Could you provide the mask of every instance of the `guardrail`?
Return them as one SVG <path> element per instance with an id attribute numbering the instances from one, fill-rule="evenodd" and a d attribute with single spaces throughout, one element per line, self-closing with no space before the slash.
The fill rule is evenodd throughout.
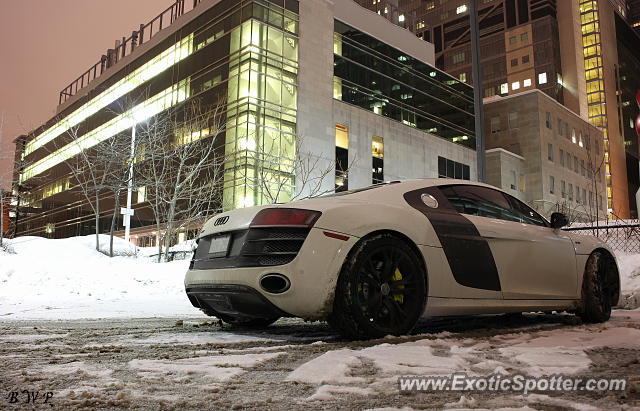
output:
<path id="1" fill-rule="evenodd" d="M 107 54 L 101 56 L 100 60 L 62 90 L 59 92 L 59 104 L 62 104 L 72 97 L 91 82 L 102 75 L 106 69 L 114 65 L 120 60 L 131 53 L 139 46 L 149 41 L 162 30 L 173 24 L 177 18 L 196 7 L 203 0 L 192 0 L 192 5 L 190 9 L 185 9 L 186 0 L 176 0 L 176 2 L 161 13 L 147 24 L 141 24 L 138 30 L 133 31 L 130 37 L 124 37 L 120 40 L 116 40 L 115 48 L 107 50 Z"/>

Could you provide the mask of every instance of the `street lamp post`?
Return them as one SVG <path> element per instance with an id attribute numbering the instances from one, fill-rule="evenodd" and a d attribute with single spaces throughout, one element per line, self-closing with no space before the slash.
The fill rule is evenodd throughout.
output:
<path id="1" fill-rule="evenodd" d="M 132 198 L 133 180 L 134 164 L 135 150 L 136 128 L 137 123 L 134 121 L 132 126 L 131 139 L 131 144 L 130 159 L 128 180 L 127 197 L 127 201 L 126 208 L 121 208 L 121 212 L 124 216 L 125 236 L 125 241 L 128 242 L 130 241 L 130 232 L 131 218 L 135 211 L 131 208 Z"/>

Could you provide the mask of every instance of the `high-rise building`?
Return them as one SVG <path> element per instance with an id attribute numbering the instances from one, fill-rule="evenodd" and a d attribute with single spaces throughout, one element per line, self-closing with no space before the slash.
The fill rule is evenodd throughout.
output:
<path id="1" fill-rule="evenodd" d="M 185 12 L 185 1 L 180 0 L 151 23 L 143 26 L 106 53 L 100 61 L 61 92 L 57 115 L 32 133 L 18 138 L 18 184 L 17 234 L 55 237 L 88 234 L 95 230 L 96 220 L 66 163 L 80 153 L 101 148 L 101 144 L 120 138 L 127 143 L 136 129 L 140 137 L 141 125 L 198 98 L 204 105 L 222 100 L 226 127 L 214 141 L 209 128 L 190 130 L 186 137 L 179 126 L 167 133 L 167 152 L 185 144 L 216 144 L 227 155 L 220 210 L 269 203 L 264 188 L 275 181 L 279 188 L 277 201 L 287 201 L 299 188 L 299 176 L 290 165 L 297 155 L 309 155 L 309 164 L 319 164 L 318 172 L 331 168 L 331 172 L 319 175 L 320 192 L 358 188 L 383 180 L 443 176 L 470 179 L 476 178 L 473 91 L 469 85 L 435 68 L 434 46 L 350 1 L 244 0 L 197 0 L 193 9 Z M 154 230 L 149 212 L 149 191 L 140 186 L 133 196 L 132 236 L 146 245 Z M 113 196 L 105 193 L 97 223 L 101 232 L 108 229 L 116 203 Z M 135 168 L 145 167 L 145 157 L 134 159 Z M 122 217 L 118 215 L 118 228 L 122 228 Z"/>
<path id="2" fill-rule="evenodd" d="M 485 97 L 510 95 L 536 88 L 544 92 L 603 131 L 605 139 L 607 178 L 607 205 L 611 215 L 620 218 L 637 217 L 638 213 L 635 195 L 639 184 L 637 138 L 620 125 L 629 123 L 624 117 L 625 110 L 630 111 L 628 98 L 621 98 L 623 83 L 620 71 L 633 66 L 638 59 L 640 37 L 631 29 L 640 27 L 640 0 L 477 0 L 479 17 L 481 60 L 483 75 L 483 92 Z M 412 31 L 418 36 L 434 44 L 437 67 L 468 83 L 472 83 L 469 25 L 469 0 L 355 0 L 361 5 Z M 398 16 L 411 16 L 410 23 L 405 17 L 401 23 Z M 632 79 L 627 75 L 627 84 Z"/>

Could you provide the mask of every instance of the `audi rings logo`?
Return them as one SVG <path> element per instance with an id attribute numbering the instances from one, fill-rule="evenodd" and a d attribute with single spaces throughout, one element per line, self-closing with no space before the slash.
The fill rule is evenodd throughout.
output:
<path id="1" fill-rule="evenodd" d="M 218 226 L 226 224 L 228 222 L 229 218 L 228 216 L 224 216 L 215 220 L 214 225 L 214 226 Z"/>

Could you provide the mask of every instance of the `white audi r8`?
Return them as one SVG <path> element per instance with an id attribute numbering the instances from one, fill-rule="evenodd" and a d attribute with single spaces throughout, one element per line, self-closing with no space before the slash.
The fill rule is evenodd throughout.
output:
<path id="1" fill-rule="evenodd" d="M 619 274 L 613 251 L 597 238 L 560 230 L 567 224 L 567 217 L 559 213 L 553 214 L 550 223 L 521 201 L 489 185 L 459 180 L 426 179 L 380 184 L 361 189 L 284 204 L 238 209 L 217 215 L 207 222 L 199 235 L 197 248 L 185 279 L 186 294 L 194 306 L 227 322 L 247 326 L 265 326 L 286 315 L 311 320 L 326 320 L 347 338 L 368 338 L 409 333 L 420 317 L 559 310 L 575 312 L 588 322 L 606 321 L 619 296 Z"/>

